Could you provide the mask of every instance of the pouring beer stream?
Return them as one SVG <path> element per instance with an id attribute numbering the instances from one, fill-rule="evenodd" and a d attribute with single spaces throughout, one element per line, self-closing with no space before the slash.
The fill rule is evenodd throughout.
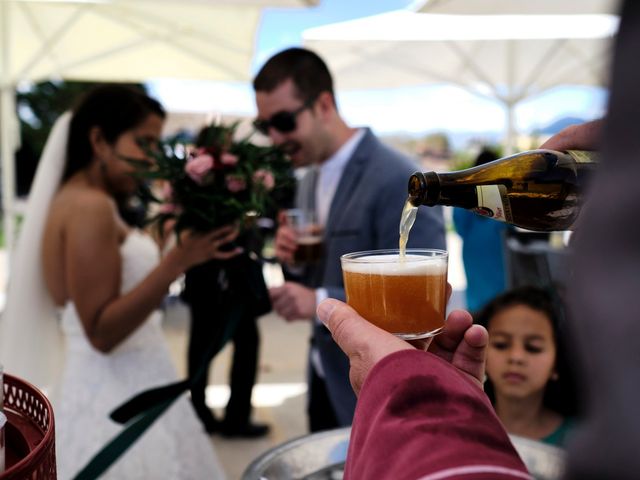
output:
<path id="1" fill-rule="evenodd" d="M 406 201 L 401 215 L 401 219 L 399 229 L 399 250 L 400 260 L 403 261 L 406 253 L 406 244 L 407 246 L 410 231 L 416 219 L 418 207 L 413 205 L 410 196 Z"/>

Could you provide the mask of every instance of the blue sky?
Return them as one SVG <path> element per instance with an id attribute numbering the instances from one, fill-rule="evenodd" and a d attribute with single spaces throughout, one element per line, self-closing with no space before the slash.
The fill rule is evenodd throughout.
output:
<path id="1" fill-rule="evenodd" d="M 430 86 L 385 90 L 338 92 L 338 103 L 343 115 L 351 125 L 369 125 L 378 133 L 448 131 L 503 131 L 505 123 L 505 112 L 499 105 L 451 86 Z M 252 66 L 253 74 L 274 53 L 287 47 L 301 45 L 301 32 L 307 28 L 408 7 L 412 0 L 321 0 L 317 7 L 293 9 L 269 8 L 264 10 L 256 41 L 256 52 Z M 170 110 L 183 111 L 200 111 L 209 113 L 255 115 L 254 96 L 249 85 L 210 82 L 163 80 L 150 85 L 151 89 Z M 516 110 L 517 125 L 521 132 L 544 126 L 563 116 L 575 116 L 583 118 L 593 118 L 602 115 L 607 96 L 602 90 L 585 87 L 575 88 L 555 88 L 522 104 Z"/>

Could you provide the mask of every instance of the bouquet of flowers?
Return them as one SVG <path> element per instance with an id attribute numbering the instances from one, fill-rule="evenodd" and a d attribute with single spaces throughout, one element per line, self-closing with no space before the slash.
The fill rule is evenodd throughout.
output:
<path id="1" fill-rule="evenodd" d="M 154 160 L 153 164 L 139 165 L 137 169 L 138 175 L 154 184 L 162 183 L 161 194 L 154 193 L 152 188 L 146 188 L 143 196 L 147 202 L 155 202 L 160 204 L 158 211 L 149 221 L 159 223 L 160 228 L 169 220 L 174 219 L 176 234 L 187 228 L 199 231 L 207 231 L 223 225 L 264 215 L 277 207 L 279 199 L 292 188 L 294 181 L 291 164 L 285 154 L 278 147 L 256 145 L 250 141 L 250 136 L 239 140 L 234 140 L 238 122 L 229 126 L 209 125 L 201 131 L 195 146 L 191 147 L 180 144 L 164 144 L 149 153 Z"/>

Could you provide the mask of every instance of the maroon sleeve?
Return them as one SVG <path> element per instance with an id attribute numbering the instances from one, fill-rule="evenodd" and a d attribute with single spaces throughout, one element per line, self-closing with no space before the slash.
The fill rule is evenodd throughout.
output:
<path id="1" fill-rule="evenodd" d="M 466 478 L 471 479 L 531 479 L 485 394 L 465 375 L 435 355 L 415 350 L 404 350 L 385 357 L 369 373 L 361 391 L 354 417 L 344 479 L 356 480 L 373 478 L 381 480 Z"/>

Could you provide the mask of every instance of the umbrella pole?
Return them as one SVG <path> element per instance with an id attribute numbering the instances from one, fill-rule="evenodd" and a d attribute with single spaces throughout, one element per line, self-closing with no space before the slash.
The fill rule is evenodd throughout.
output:
<path id="1" fill-rule="evenodd" d="M 517 133 L 515 127 L 515 103 L 511 101 L 507 101 L 505 104 L 506 114 L 506 137 L 504 141 L 504 154 L 507 156 L 515 153 L 516 147 L 516 137 Z"/>
<path id="2" fill-rule="evenodd" d="M 0 2 L 1 39 L 2 50 L 0 54 L 0 70 L 2 74 L 0 81 L 0 147 L 2 174 L 2 208 L 4 232 L 4 242 L 8 260 L 13 243 L 15 226 L 13 211 L 13 205 L 15 194 L 15 163 L 14 159 L 15 131 L 15 89 L 10 77 L 10 52 L 9 11 L 10 5 L 6 2 Z M 5 269 L 4 275 L 8 276 L 8 269 Z"/>

